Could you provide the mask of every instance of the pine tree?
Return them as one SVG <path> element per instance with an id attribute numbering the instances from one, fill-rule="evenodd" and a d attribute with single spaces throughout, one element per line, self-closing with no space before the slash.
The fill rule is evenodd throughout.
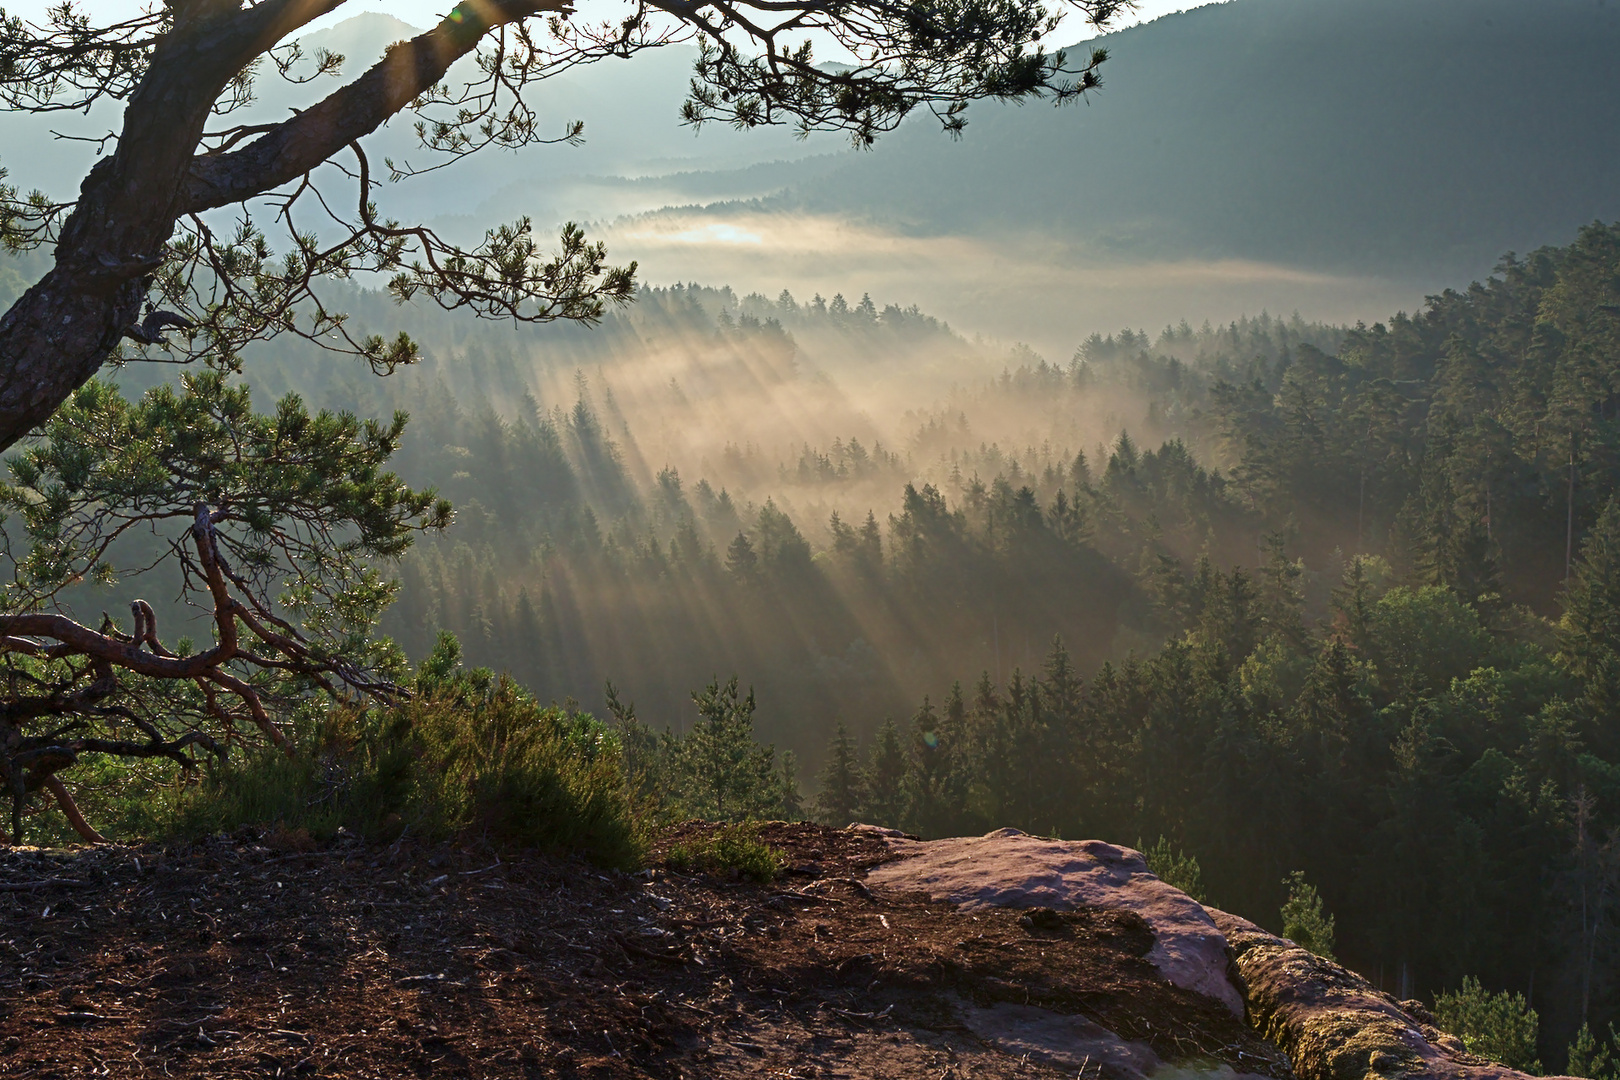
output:
<path id="1" fill-rule="evenodd" d="M 750 581 L 757 575 L 759 560 L 752 543 L 745 533 L 740 531 L 727 547 L 726 556 L 726 565 L 733 577 L 740 581 Z"/>
<path id="2" fill-rule="evenodd" d="M 1596 1080 L 1615 1080 L 1620 1074 L 1620 1033 L 1612 1023 L 1609 1028 L 1609 1039 L 1606 1044 L 1594 1035 L 1589 1023 L 1583 1023 L 1574 1041 L 1568 1047 L 1565 1075 Z"/>
<path id="3" fill-rule="evenodd" d="M 824 824 L 841 827 L 854 821 L 865 802 L 865 794 L 857 747 L 842 720 L 836 724 L 835 734 L 829 748 L 828 760 L 818 776 L 820 788 L 815 800 L 815 816 Z"/>
<path id="4" fill-rule="evenodd" d="M 1620 503 L 1610 500 L 1582 544 L 1580 556 L 1562 599 L 1563 614 L 1558 631 L 1559 658 L 1570 673 L 1586 681 L 1600 674 L 1604 665 L 1612 663 L 1620 646 Z"/>
<path id="5" fill-rule="evenodd" d="M 907 763 L 898 728 L 892 718 L 887 718 L 880 728 L 875 739 L 863 777 L 864 798 L 860 814 L 865 823 L 899 828 L 905 813 L 905 787 Z"/>
<path id="6" fill-rule="evenodd" d="M 1505 990 L 1493 994 L 1485 990 L 1476 978 L 1464 977 L 1460 991 L 1437 994 L 1434 1012 L 1439 1027 L 1461 1038 L 1470 1052 L 1530 1074 L 1540 1074 L 1541 1066 L 1535 1054 L 1540 1019 L 1522 993 L 1513 993 Z"/>
<path id="7" fill-rule="evenodd" d="M 1304 595 L 1302 584 L 1304 569 L 1302 562 L 1288 560 L 1285 549 L 1285 539 L 1281 532 L 1273 532 L 1264 537 L 1265 564 L 1259 573 L 1259 602 L 1263 629 L 1266 634 L 1279 637 L 1295 647 L 1303 647 L 1307 637 L 1303 621 Z"/>
<path id="8" fill-rule="evenodd" d="M 1138 846 L 1143 852 L 1150 872 L 1164 882 L 1180 890 L 1199 903 L 1208 903 L 1198 860 L 1173 845 L 1167 837 L 1161 835 L 1154 845 L 1147 847 L 1138 842 Z"/>
<path id="9" fill-rule="evenodd" d="M 1335 632 L 1354 648 L 1365 654 L 1371 646 L 1371 630 L 1372 610 L 1375 599 L 1375 587 L 1371 574 L 1374 564 L 1382 561 L 1359 555 L 1352 557 L 1345 569 L 1341 585 L 1332 592 Z"/>
<path id="10" fill-rule="evenodd" d="M 1335 918 L 1324 912 L 1321 898 L 1315 887 L 1306 882 L 1303 871 L 1293 871 L 1283 883 L 1289 888 L 1288 898 L 1281 910 L 1283 925 L 1283 936 L 1303 948 L 1327 960 L 1334 960 Z"/>
<path id="11" fill-rule="evenodd" d="M 755 741 L 753 719 L 757 701 L 751 688 L 746 698 L 740 695 L 738 678 L 734 675 L 723 686 L 716 680 L 691 696 L 701 717 L 672 751 L 675 780 L 671 785 L 686 812 L 694 816 L 732 821 L 789 816 L 799 800 L 790 769 L 778 765 L 774 746 Z"/>
<path id="12" fill-rule="evenodd" d="M 811 548 L 787 514 L 778 509 L 772 499 L 768 498 L 758 513 L 756 526 L 757 544 L 757 564 L 774 578 L 779 579 L 801 575 L 810 569 Z M 728 563 L 731 554 L 728 548 Z"/>

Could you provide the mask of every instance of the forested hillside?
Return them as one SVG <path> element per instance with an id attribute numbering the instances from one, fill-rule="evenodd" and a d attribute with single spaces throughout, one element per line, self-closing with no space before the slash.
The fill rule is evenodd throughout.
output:
<path id="1" fill-rule="evenodd" d="M 1423 313 L 1349 331 L 1335 351 L 1307 344 L 1239 366 L 1178 358 L 1174 333 L 1150 344 L 1134 334 L 1086 342 L 1074 378 L 1136 387 L 1153 398 L 1152 414 L 1186 424 L 1225 472 L 1165 467 L 1186 457 L 1179 441 L 1145 454 L 1119 440 L 1098 482 L 1081 488 L 1078 505 L 1099 524 L 1126 491 L 1146 510 L 1128 544 L 1096 539 L 1149 599 L 1137 624 L 1164 640 L 1086 677 L 1058 644 L 1038 672 L 965 680 L 924 699 L 907 727 L 884 726 L 862 760 L 840 731 L 823 772 L 823 805 L 831 819 L 853 814 L 936 835 L 975 831 L 997 822 L 1066 835 L 1161 836 L 1197 855 L 1211 896 L 1242 911 L 1276 910 L 1291 871 L 1302 870 L 1337 914 L 1339 956 L 1400 996 L 1458 986 L 1467 976 L 1524 993 L 1541 1014 L 1547 1062 L 1585 1021 L 1597 1027 L 1615 1015 L 1612 889 L 1620 862 L 1620 730 L 1615 727 L 1620 619 L 1620 507 L 1615 501 L 1615 371 L 1620 230 L 1593 225 L 1570 247 L 1505 261 L 1489 282 L 1433 298 Z"/>
<path id="2" fill-rule="evenodd" d="M 1620 216 L 1620 146 L 1611 138 L 1620 108 L 1620 76 L 1610 59 L 1620 41 L 1620 11 L 1594 0 L 1471 0 L 1461 3 L 1412 3 L 1405 0 L 1236 0 L 1168 16 L 1082 45 L 1109 49 L 1103 90 L 1072 110 L 1027 107 L 975 108 L 965 138 L 949 142 L 925 121 L 791 192 L 780 205 L 902 223 L 908 231 L 1057 234 L 1084 242 L 1088 258 L 1206 256 L 1248 258 L 1433 281 L 1482 274 L 1503 250 L 1527 250 L 1593 219 Z"/>
<path id="3" fill-rule="evenodd" d="M 563 413 L 535 409 L 499 428 L 486 412 L 465 472 L 492 486 L 459 534 L 412 558 L 397 628 L 453 625 L 480 654 L 554 694 L 592 694 L 591 674 L 607 674 L 658 724 L 710 670 L 739 673 L 759 690 L 761 731 L 810 757 L 836 718 L 861 735 L 822 757 L 822 811 L 942 835 L 1012 824 L 1039 832 L 1169 840 L 1199 857 L 1211 895 L 1241 911 L 1276 910 L 1289 872 L 1302 869 L 1338 916 L 1339 954 L 1393 991 L 1432 993 L 1472 977 L 1529 993 L 1542 1014 L 1549 1061 L 1581 1022 L 1614 1016 L 1608 897 L 1619 821 L 1620 511 L 1614 508 L 1620 229 L 1592 225 L 1570 246 L 1505 260 L 1489 281 L 1434 297 L 1422 312 L 1343 330 L 1265 318 L 1228 326 L 1092 337 L 1061 365 L 1026 354 L 980 356 L 986 378 L 912 404 L 909 433 L 807 446 L 797 454 L 719 453 L 695 473 L 662 472 L 646 487 L 620 478 L 640 443 L 604 388 Z M 780 359 L 830 325 L 861 358 L 838 368 L 839 378 L 872 380 L 886 353 L 972 350 L 934 323 L 896 311 L 840 314 L 689 289 L 716 339 L 809 386 L 831 376 Z M 543 474 L 573 494 L 523 525 L 514 496 Z M 588 492 L 610 490 L 630 509 L 616 516 Z M 909 720 L 872 729 L 886 711 Z"/>
<path id="4" fill-rule="evenodd" d="M 999 1010 L 1065 1044 L 1064 1075 L 1132 1076 L 1227 1066 L 1307 1080 L 1620 1077 L 1620 150 L 1620 1 L 1231 0 L 1047 53 L 1061 23 L 1037 0 L 921 4 L 770 2 L 637 6 L 623 20 L 463 2 L 422 33 L 375 12 L 304 36 L 315 5 L 165 3 L 99 31 L 76 5 L 0 19 L 0 142 L 24 148 L 0 168 L 0 653 L 0 895 L 26 901 L 1 943 L 0 1054 L 25 1046 L 39 1068 L 98 1068 L 133 1038 L 150 1064 L 227 1052 L 283 1070 L 453 1068 L 737 1074 L 823 1055 L 810 1071 L 888 1075 L 897 1024 L 991 1039 L 964 1018 Z M 1030 1050 L 971 1060 L 928 1034 L 911 1070 L 1023 1075 Z M 1098 34 L 1119 25 L 1130 0 L 1072 0 Z M 785 39 L 803 32 L 850 48 L 851 67 Z M 440 1031 L 434 1009 L 512 1002 Z M 1092 1060 L 1093 1027 L 1126 1056 Z M 691 127 L 731 125 L 700 152 Z"/>
<path id="5" fill-rule="evenodd" d="M 540 696 L 596 704 L 609 679 L 633 749 L 657 773 L 656 731 L 692 725 L 692 691 L 736 673 L 754 700 L 711 684 L 703 707 L 799 754 L 816 811 L 830 821 L 859 817 L 935 836 L 1012 825 L 1044 833 L 1153 841 L 1197 857 L 1213 901 L 1262 916 L 1284 902 L 1287 875 L 1301 870 L 1337 918 L 1337 954 L 1393 992 L 1431 994 L 1471 978 L 1523 992 L 1541 1013 L 1543 1058 L 1551 1065 L 1585 1018 L 1598 1030 L 1616 1013 L 1612 936 L 1620 799 L 1620 509 L 1615 506 L 1620 227 L 1591 225 L 1571 245 L 1504 260 L 1491 278 L 1374 325 L 1337 328 L 1263 315 L 1227 325 L 1093 336 L 1062 362 L 965 339 L 927 314 L 862 300 L 749 296 L 694 285 L 650 290 L 599 329 L 512 330 L 397 311 L 356 292 L 357 319 L 400 319 L 424 343 L 425 364 L 383 381 L 286 348 L 251 360 L 260 393 L 321 384 L 310 404 L 413 414 L 396 464 L 410 482 L 435 484 L 457 504 L 457 524 L 409 553 L 385 628 L 417 658 L 448 628 L 475 662 L 510 671 Z M 792 786 L 767 759 L 771 806 L 793 806 Z M 163 372 L 130 366 L 119 375 L 130 391 Z"/>
<path id="6" fill-rule="evenodd" d="M 861 301 L 749 297 L 694 286 L 644 291 L 636 305 L 593 332 L 552 329 L 517 336 L 476 322 L 411 325 L 432 357 L 424 367 L 379 381 L 359 372 L 329 380 L 313 404 L 413 416 L 398 462 L 405 475 L 436 486 L 458 506 L 457 525 L 441 538 L 423 539 L 402 566 L 403 592 L 384 623 L 413 656 L 425 655 L 440 627 L 459 634 L 472 660 L 511 671 L 544 697 L 595 699 L 609 678 L 655 723 L 685 724 L 695 683 L 736 671 L 760 691 L 762 732 L 815 760 L 836 716 L 864 730 L 966 671 L 1005 675 L 1035 666 L 1058 633 L 1087 667 L 1162 637 L 1136 576 L 1146 538 L 1218 518 L 1220 559 L 1244 559 L 1255 549 L 1249 512 L 1183 443 L 1150 448 L 1186 426 L 1180 405 L 1127 382 L 1123 369 L 1079 359 L 1054 365 L 1028 351 L 970 343 L 927 314 Z M 1265 317 L 1222 328 L 1172 330 L 1164 345 L 1217 369 L 1288 355 L 1309 340 L 1332 349 L 1342 331 Z M 256 359 L 255 382 L 266 393 L 319 382 L 330 361 L 287 354 Z"/>

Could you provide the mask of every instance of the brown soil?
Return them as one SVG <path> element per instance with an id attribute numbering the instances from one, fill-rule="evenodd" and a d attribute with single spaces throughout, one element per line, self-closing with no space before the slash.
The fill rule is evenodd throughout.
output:
<path id="1" fill-rule="evenodd" d="M 962 914 L 920 896 L 870 892 L 860 880 L 888 851 L 869 833 L 773 823 L 760 835 L 786 853 L 789 869 L 771 885 L 655 869 L 631 876 L 538 856 L 503 861 L 473 848 L 402 844 L 380 849 L 349 838 L 314 847 L 303 837 L 242 832 L 187 848 L 109 847 L 72 852 L 0 852 L 0 1076 L 669 1077 L 1074 1077 L 1076 1068 L 1000 1050 L 962 1023 L 963 1009 L 1008 1003 L 1088 1018 L 1170 1060 L 1286 1078 L 1285 1059 L 1219 1004 L 1165 983 L 1145 960 L 1152 932 L 1135 914 L 1092 909 L 1060 914 L 998 911 Z M 658 851 L 707 827 L 689 824 L 662 838 Z M 1109 1069 L 1092 1064 L 1086 1080 L 1108 1080 Z"/>

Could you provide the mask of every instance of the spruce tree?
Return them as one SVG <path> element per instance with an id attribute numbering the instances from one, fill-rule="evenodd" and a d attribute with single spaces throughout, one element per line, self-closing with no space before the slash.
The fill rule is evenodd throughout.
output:
<path id="1" fill-rule="evenodd" d="M 744 532 L 739 531 L 726 549 L 726 565 L 733 577 L 740 581 L 750 581 L 757 575 L 759 560 L 752 543 Z"/>
<path id="2" fill-rule="evenodd" d="M 892 718 L 887 718 L 877 733 L 863 778 L 865 797 L 859 814 L 865 823 L 891 827 L 900 827 L 905 811 L 905 787 L 907 763 L 898 728 Z"/>
<path id="3" fill-rule="evenodd" d="M 851 737 L 844 722 L 840 720 L 836 726 L 834 737 L 829 747 L 828 759 L 818 776 L 820 788 L 815 800 L 815 813 L 818 820 L 825 824 L 841 828 L 855 820 L 865 801 L 864 783 L 859 761 L 857 745 Z"/>
<path id="4" fill-rule="evenodd" d="M 865 520 L 860 528 L 856 550 L 858 561 L 864 570 L 872 574 L 880 572 L 883 566 L 883 554 L 881 532 L 873 511 L 869 510 Z"/>
<path id="5" fill-rule="evenodd" d="M 758 743 L 754 737 L 753 716 L 757 705 L 752 688 L 746 696 L 740 695 L 738 678 L 734 674 L 723 687 L 717 680 L 691 695 L 701 717 L 673 749 L 674 790 L 684 812 L 694 816 L 732 821 L 789 816 L 797 808 L 798 796 L 789 764 L 778 764 L 774 745 Z"/>
<path id="6" fill-rule="evenodd" d="M 1620 646 L 1620 506 L 1611 498 L 1581 546 L 1580 558 L 1561 599 L 1563 614 L 1558 630 L 1559 657 L 1566 669 L 1577 678 L 1589 680 L 1601 674 L 1605 665 L 1612 663 Z"/>
<path id="7" fill-rule="evenodd" d="M 912 720 L 905 788 L 905 828 L 927 838 L 960 834 L 965 809 L 967 778 L 963 753 L 959 683 L 953 688 L 952 699 L 957 705 L 940 714 L 926 697 Z"/>

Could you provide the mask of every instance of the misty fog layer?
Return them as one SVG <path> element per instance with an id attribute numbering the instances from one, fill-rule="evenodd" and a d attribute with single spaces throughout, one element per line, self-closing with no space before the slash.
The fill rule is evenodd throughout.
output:
<path id="1" fill-rule="evenodd" d="M 1248 0 L 1168 16 L 1094 41 L 1110 50 L 1103 89 L 1073 108 L 974 106 L 965 137 L 953 141 L 922 117 L 862 153 L 827 135 L 799 141 L 788 131 L 683 128 L 677 114 L 694 54 L 677 46 L 624 63 L 601 62 L 546 82 L 537 99 L 542 134 L 584 120 L 585 145 L 536 147 L 384 186 L 378 195 L 383 212 L 427 221 L 456 240 L 473 241 L 492 224 L 528 215 L 544 233 L 567 219 L 586 221 L 618 261 L 640 260 L 646 282 L 725 281 L 745 292 L 865 292 L 946 315 L 963 332 L 1024 341 L 1059 356 L 1089 332 L 1270 310 L 1338 324 L 1418 307 L 1427 293 L 1487 274 L 1498 255 L 1566 238 L 1583 222 L 1620 217 L 1620 73 L 1620 9 L 1584 0 L 1427 4 L 1350 0 L 1327 4 Z M 0 160 L 15 182 L 64 198 L 96 156 L 96 145 L 52 136 L 99 137 L 117 122 L 101 108 L 88 117 L 0 118 Z M 413 28 L 374 12 L 308 36 L 304 47 L 344 53 L 351 71 Z M 427 165 L 408 123 L 393 123 L 364 142 L 373 158 Z M 244 121 L 279 115 L 324 87 L 290 88 L 267 79 Z"/>
<path id="2" fill-rule="evenodd" d="M 1062 356 L 1092 331 L 1123 326 L 1159 326 L 1182 319 L 1223 321 L 1240 312 L 1301 312 L 1325 322 L 1351 323 L 1376 313 L 1418 307 L 1429 283 L 1378 276 L 1316 271 L 1246 259 L 1183 257 L 1142 261 L 1052 232 L 1008 231 L 970 235 L 917 235 L 863 218 L 730 206 L 659 211 L 614 221 L 602 232 L 612 251 L 637 260 L 648 279 L 749 282 L 802 295 L 834 293 L 852 287 L 930 311 L 949 312 L 954 324 L 973 334 L 1028 343 L 1040 351 Z"/>

